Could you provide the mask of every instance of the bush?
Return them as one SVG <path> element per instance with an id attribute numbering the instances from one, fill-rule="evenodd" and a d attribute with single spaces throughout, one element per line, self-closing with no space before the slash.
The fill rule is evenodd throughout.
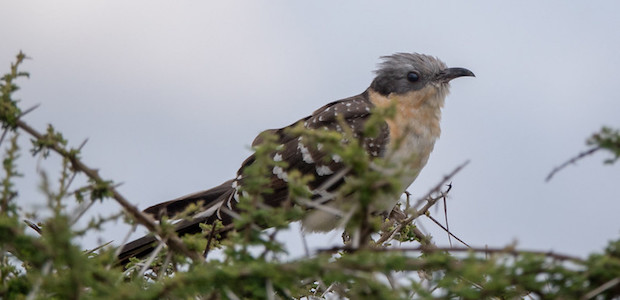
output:
<path id="1" fill-rule="evenodd" d="M 356 142 L 341 146 L 341 137 L 329 132 L 303 131 L 304 136 L 319 141 L 343 159 L 348 167 L 355 170 L 356 177 L 339 189 L 336 199 L 345 194 L 360 203 L 352 209 L 345 229 L 358 243 L 345 236 L 343 246 L 295 259 L 288 257 L 283 246 L 274 237 L 292 221 L 301 218 L 305 212 L 296 205 L 274 208 L 261 205 L 261 193 L 265 192 L 265 173 L 278 164 L 270 156 L 275 146 L 267 135 L 256 149 L 256 162 L 245 174 L 251 178 L 239 205 L 245 210 L 234 223 L 235 230 L 220 242 L 212 238 L 221 228 L 220 224 L 203 225 L 203 233 L 178 237 L 169 223 L 158 224 L 141 212 L 118 192 L 113 181 L 103 178 L 82 160 L 79 147 L 73 148 L 52 125 L 42 132 L 25 123 L 24 116 L 32 109 L 22 110 L 12 94 L 19 89 L 14 81 L 29 74 L 18 71 L 26 56 L 21 52 L 1 82 L 0 115 L 3 131 L 0 142 L 5 147 L 0 202 L 0 294 L 3 299 L 79 299 L 149 299 L 172 298 L 224 299 L 337 298 L 363 299 L 458 298 L 466 299 L 531 297 L 536 298 L 584 298 L 609 299 L 620 296 L 620 240 L 613 241 L 603 252 L 584 259 L 553 253 L 523 251 L 513 248 L 439 248 L 412 223 L 419 217 L 430 217 L 428 210 L 449 193 L 450 187 L 445 185 L 465 164 L 458 167 L 423 198 L 413 202 L 407 196 L 388 218 L 371 214 L 369 208 L 373 200 L 387 194 L 396 197 L 397 180 L 378 175 L 376 166 L 391 167 L 370 159 Z M 160 239 L 158 250 L 144 261 L 136 258 L 125 266 L 118 265 L 117 248 L 107 245 L 84 251 L 75 239 L 97 229 L 103 223 L 122 215 L 92 220 L 86 229 L 76 230 L 74 224 L 83 214 L 72 214 L 65 209 L 72 201 L 82 204 L 85 211 L 93 201 L 105 201 L 118 204 L 129 222 L 144 226 Z M 41 189 L 47 200 L 48 215 L 38 224 L 23 222 L 14 182 L 21 174 L 15 162 L 22 154 L 17 141 L 24 134 L 31 138 L 33 155 L 57 155 L 62 159 L 58 184 L 52 184 L 44 172 L 41 176 Z M 617 130 L 605 128 L 587 142 L 595 148 L 568 163 L 599 150 L 608 150 L 613 156 L 607 163 L 616 162 L 620 154 L 620 138 Z M 291 198 L 301 200 L 307 197 L 307 177 L 290 173 Z M 205 260 L 203 255 L 215 248 L 222 248 L 222 257 Z M 87 184 L 69 191 L 76 176 L 85 176 Z M 390 117 L 387 111 L 378 116 Z"/>

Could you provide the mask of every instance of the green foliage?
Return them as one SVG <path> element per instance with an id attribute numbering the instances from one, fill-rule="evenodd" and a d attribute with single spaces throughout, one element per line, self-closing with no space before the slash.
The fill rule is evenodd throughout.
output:
<path id="1" fill-rule="evenodd" d="M 5 153 L 3 160 L 3 168 L 5 173 L 1 182 L 2 190 L 0 204 L 1 213 L 4 214 L 17 215 L 17 208 L 12 200 L 17 196 L 17 192 L 14 188 L 13 178 L 21 176 L 21 175 L 17 170 L 16 161 L 19 156 L 19 146 L 17 145 L 18 133 L 14 133 L 12 138 L 10 140 L 10 144 Z"/>
<path id="2" fill-rule="evenodd" d="M 0 80 L 0 119 L 3 129 L 10 128 L 15 129 L 18 118 L 21 114 L 21 111 L 17 105 L 19 101 L 12 98 L 12 94 L 20 88 L 13 82 L 20 77 L 29 77 L 29 73 L 18 71 L 19 67 L 27 57 L 20 51 L 16 58 L 16 62 L 11 64 L 10 73 L 4 75 Z"/>
<path id="3" fill-rule="evenodd" d="M 46 134 L 39 138 L 31 139 L 33 146 L 31 150 L 32 155 L 36 155 L 42 153 L 44 157 L 48 156 L 52 147 L 56 145 L 60 145 L 65 146 L 67 145 L 67 141 L 63 137 L 61 133 L 55 131 L 55 130 L 50 123 L 47 128 Z"/>
<path id="4" fill-rule="evenodd" d="M 438 190 L 414 204 L 406 202 L 388 218 L 371 213 L 379 198 L 398 197 L 399 182 L 395 179 L 402 170 L 381 159 L 371 160 L 345 125 L 343 133 L 294 127 L 292 133 L 301 134 L 308 145 L 322 145 L 327 152 L 339 155 L 352 175 L 345 178 L 344 186 L 334 193 L 334 207 L 350 216 L 346 225 L 347 232 L 358 236 L 359 244 L 321 251 L 298 258 L 289 257 L 277 236 L 291 221 L 303 218 L 311 194 L 307 185 L 313 178 L 294 171 L 288 173 L 290 204 L 275 208 L 265 205 L 262 197 L 271 192 L 267 178 L 274 167 L 286 167 L 285 163 L 273 160 L 273 153 L 279 149 L 272 134 L 265 133 L 260 144 L 255 147 L 254 162 L 244 172 L 244 185 L 238 205 L 242 212 L 234 220 L 235 231 L 228 233 L 226 240 L 218 241 L 216 232 L 224 226 L 220 223 L 202 226 L 203 233 L 183 236 L 183 248 L 169 242 L 175 237 L 174 226 L 166 220 L 151 229 L 160 236 L 162 249 L 146 260 L 133 259 L 126 269 L 117 265 L 114 248 L 106 246 L 90 251 L 82 250 L 75 238 L 90 233 L 118 215 L 92 219 L 86 228 L 76 228 L 76 222 L 94 200 L 120 204 L 134 223 L 145 224 L 115 189 L 112 181 L 100 178 L 97 172 L 81 163 L 79 148 L 69 148 L 69 142 L 50 125 L 45 134 L 40 134 L 21 120 L 22 113 L 12 95 L 18 88 L 14 80 L 27 74 L 17 70 L 26 56 L 20 53 L 8 74 L 2 77 L 0 115 L 5 132 L 0 142 L 8 142 L 4 153 L 0 219 L 0 299 L 279 299 L 288 298 L 299 299 L 336 298 L 361 299 L 452 299 L 517 298 L 564 299 L 583 298 L 611 299 L 620 295 L 620 262 L 620 240 L 612 241 L 602 253 L 593 254 L 585 260 L 557 254 L 519 251 L 513 248 L 491 249 L 437 248 L 413 223 L 448 192 Z M 32 154 L 46 156 L 56 152 L 62 159 L 58 182 L 51 182 L 46 173 L 41 173 L 40 191 L 47 201 L 46 215 L 38 225 L 29 224 L 39 235 L 23 224 L 14 181 L 21 173 L 15 164 L 21 153 L 18 145 L 19 132 L 32 136 Z M 618 131 L 605 129 L 590 142 L 613 153 L 617 161 Z M 394 107 L 376 112 L 364 132 L 372 137 L 384 119 L 392 116 Z M 217 249 L 221 250 L 221 256 L 204 260 L 194 258 Z M 76 176 L 82 176 L 86 184 L 71 191 L 70 187 Z M 191 206 L 180 217 L 186 217 L 200 206 Z M 75 205 L 85 208 L 77 214 L 68 208 Z M 10 133 L 12 137 L 5 141 L 4 136 Z M 390 244 L 399 244 L 400 248 L 392 248 Z"/>
<path id="5" fill-rule="evenodd" d="M 620 130 L 615 130 L 611 128 L 607 127 L 603 127 L 599 132 L 594 134 L 588 139 L 587 144 L 590 145 L 594 145 L 599 148 L 609 151 L 613 156 L 612 158 L 605 160 L 605 163 L 610 164 L 615 163 L 620 157 Z"/>

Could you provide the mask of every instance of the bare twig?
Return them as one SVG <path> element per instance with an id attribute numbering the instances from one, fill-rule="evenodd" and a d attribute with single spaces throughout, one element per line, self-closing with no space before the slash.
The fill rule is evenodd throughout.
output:
<path id="1" fill-rule="evenodd" d="M 453 177 L 469 163 L 469 160 L 456 167 L 452 172 L 445 176 L 441 182 L 440 182 L 434 187 L 423 197 L 419 199 L 413 207 L 411 207 L 412 210 L 419 206 L 425 201 L 427 202 L 425 206 L 418 210 L 413 212 L 411 216 L 402 221 L 398 226 L 391 231 L 383 234 L 376 243 L 376 244 L 380 245 L 388 240 L 393 237 L 396 232 L 400 232 L 404 226 L 408 225 L 414 220 L 421 215 L 426 213 L 440 198 L 452 188 L 449 186 L 447 191 L 441 194 L 442 196 L 435 198 L 430 197 L 435 193 L 441 190 L 442 185 L 443 186 Z M 418 235 L 418 232 L 413 232 L 421 238 L 425 235 Z"/>
<path id="2" fill-rule="evenodd" d="M 80 150 L 82 150 L 85 145 L 88 141 L 88 138 L 84 139 L 84 140 L 77 149 Z"/>
<path id="3" fill-rule="evenodd" d="M 92 249 L 84 251 L 84 253 L 89 254 L 91 254 L 107 246 L 113 242 L 111 241 L 109 241 Z"/>
<path id="4" fill-rule="evenodd" d="M 53 264 L 51 260 L 47 260 L 43 265 L 41 272 L 41 276 L 36 280 L 26 298 L 28 300 L 35 299 L 37 294 L 38 294 L 41 286 L 42 285 L 44 276 L 45 276 L 50 273 Z"/>
<path id="5" fill-rule="evenodd" d="M 208 236 L 207 244 L 203 252 L 203 256 L 206 261 L 206 259 L 207 257 L 211 247 L 211 244 L 215 236 L 216 228 L 215 229 L 216 225 L 214 224 L 213 223 L 210 232 Z"/>
<path id="6" fill-rule="evenodd" d="M 440 247 L 434 246 L 430 248 L 425 246 L 418 247 L 386 248 L 365 248 L 364 250 L 379 252 L 471 252 L 489 254 L 503 254 L 517 256 L 527 254 L 539 255 L 548 257 L 553 259 L 565 261 L 572 261 L 581 264 L 585 262 L 584 260 L 578 257 L 574 256 L 556 253 L 549 251 L 523 250 L 518 250 L 512 247 L 500 248 L 490 248 L 486 247 L 482 248 L 473 247 L 469 248 L 461 247 Z M 320 253 L 330 253 L 345 250 L 352 252 L 358 251 L 355 249 L 351 249 L 348 247 L 334 247 L 327 249 L 321 249 L 317 251 Z"/>
<path id="7" fill-rule="evenodd" d="M 321 202 L 325 202 L 323 198 L 323 197 L 316 200 L 318 201 L 304 199 L 302 198 L 295 199 L 297 202 L 303 205 L 319 210 L 321 210 L 339 217 L 344 217 L 346 213 L 332 206 L 322 205 Z M 330 200 L 332 199 L 327 199 Z"/>
<path id="8" fill-rule="evenodd" d="M 404 192 L 404 193 L 406 196 L 406 202 L 405 211 L 409 210 L 409 209 L 411 206 L 410 200 L 411 196 L 411 193 L 407 191 Z"/>
<path id="9" fill-rule="evenodd" d="M 131 236 L 134 231 L 136 230 L 137 226 L 138 225 L 134 223 L 132 226 L 132 227 L 127 233 L 121 241 L 121 245 L 125 245 Z M 121 252 L 123 249 L 123 247 L 119 247 L 115 250 L 114 255 L 114 257 L 118 257 Z M 110 267 L 110 265 L 106 266 L 109 267 Z"/>
<path id="10" fill-rule="evenodd" d="M 336 183 L 341 179 L 350 171 L 350 167 L 346 167 L 339 171 L 335 174 L 329 177 L 329 179 L 324 182 L 317 188 L 313 191 L 314 194 L 318 194 L 324 196 L 325 196 L 324 193 Z"/>
<path id="11" fill-rule="evenodd" d="M 150 264 L 151 264 L 162 249 L 165 244 L 163 241 L 160 241 L 157 246 L 153 251 L 149 257 L 144 264 L 139 274 L 144 275 L 149 268 L 150 268 Z"/>
<path id="12" fill-rule="evenodd" d="M 559 166 L 555 167 L 548 175 L 544 181 L 549 182 L 555 174 L 569 165 L 575 163 L 579 160 L 587 156 L 591 155 L 597 151 L 601 149 L 602 148 L 598 146 L 585 151 L 580 153 L 576 156 L 563 163 Z"/>
<path id="13" fill-rule="evenodd" d="M 449 236 L 453 237 L 458 241 L 469 248 L 471 248 L 470 245 L 469 245 L 449 231 L 449 228 L 445 227 L 435 219 L 431 216 L 428 214 L 425 215 L 432 220 L 436 225 L 440 226 L 443 230 L 447 232 Z M 452 245 L 450 242 L 450 246 L 452 247 Z"/>
<path id="14" fill-rule="evenodd" d="M 265 288 L 266 293 L 267 295 L 267 299 L 270 300 L 275 300 L 275 293 L 272 281 L 268 278 L 267 278 L 265 282 L 266 287 Z"/>
<path id="15" fill-rule="evenodd" d="M 19 118 L 20 118 L 29 113 L 33 111 L 39 107 L 40 105 L 41 104 L 37 104 L 29 108 L 22 112 L 21 113 L 18 117 Z"/>
<path id="16" fill-rule="evenodd" d="M 591 299 L 595 297 L 599 294 L 608 289 L 616 285 L 620 284 L 620 277 L 616 277 L 593 290 L 589 292 L 580 299 Z"/>
<path id="17" fill-rule="evenodd" d="M 161 265 L 161 271 L 158 275 L 157 274 L 158 278 L 162 278 L 163 274 L 164 276 L 166 272 L 172 258 L 173 254 L 172 252 L 168 252 L 165 257 L 164 261 Z"/>
<path id="18" fill-rule="evenodd" d="M 444 214 L 446 226 L 445 225 L 445 230 L 448 234 L 448 237 L 449 245 L 452 246 L 451 235 L 452 235 L 449 230 L 448 214 L 447 203 L 446 197 L 444 195 L 443 200 Z M 448 185 L 448 189 L 446 192 L 446 193 L 450 191 L 452 187 L 452 183 L 449 183 Z M 427 214 L 428 218 L 429 217 L 431 216 Z M 439 224 L 437 221 L 435 222 L 438 224 Z"/>
<path id="19" fill-rule="evenodd" d="M 9 128 L 5 128 L 3 131 L 1 136 L 0 137 L 0 143 L 1 145 L 6 135 L 9 130 Z"/>
<path id="20" fill-rule="evenodd" d="M 308 245 L 305 234 L 302 227 L 299 227 L 300 231 L 300 238 L 301 238 L 304 251 L 306 257 L 310 257 L 310 253 Z"/>
<path id="21" fill-rule="evenodd" d="M 78 221 L 95 202 L 93 201 L 87 201 L 89 202 L 84 202 L 79 205 L 73 213 L 72 216 L 73 216 L 71 220 L 70 219 L 70 224 L 73 225 L 77 223 Z"/>
<path id="22" fill-rule="evenodd" d="M 226 296 L 230 299 L 235 300 L 239 300 L 242 298 L 240 298 L 233 292 L 227 287 L 225 287 L 224 289 Z"/>
<path id="23" fill-rule="evenodd" d="M 422 203 L 428 199 L 434 194 L 440 191 L 443 186 L 452 178 L 465 167 L 469 164 L 470 160 L 468 160 L 463 163 L 455 168 L 452 172 L 444 176 L 444 178 L 425 195 L 419 199 L 413 207 L 418 207 Z M 448 188 L 447 193 L 451 188 L 451 184 Z M 426 211 L 422 212 L 423 213 Z"/>

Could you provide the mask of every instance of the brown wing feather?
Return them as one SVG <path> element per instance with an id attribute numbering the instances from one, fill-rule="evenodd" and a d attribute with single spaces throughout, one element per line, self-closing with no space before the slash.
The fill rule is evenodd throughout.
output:
<path id="1" fill-rule="evenodd" d="M 287 200 L 288 194 L 286 176 L 292 170 L 297 170 L 304 174 L 310 174 L 314 176 L 314 180 L 309 185 L 313 189 L 319 186 L 333 174 L 338 173 L 343 167 L 342 163 L 336 158 L 330 157 L 316 145 L 308 145 L 300 136 L 291 134 L 288 129 L 302 123 L 305 128 L 333 130 L 342 132 L 341 124 L 337 119 L 341 117 L 350 128 L 354 136 L 359 138 L 371 156 L 375 157 L 382 156 L 389 139 L 389 132 L 386 124 L 382 127 L 378 136 L 370 138 L 363 136 L 364 126 L 369 117 L 374 106 L 369 100 L 367 92 L 356 96 L 332 102 L 316 110 L 313 114 L 290 125 L 279 129 L 272 129 L 265 131 L 277 135 L 277 142 L 283 148 L 274 154 L 274 160 L 281 160 L 288 163 L 288 167 L 283 169 L 274 168 L 271 183 L 273 194 L 263 195 L 267 204 L 276 206 Z M 243 169 L 254 161 L 254 156 L 247 159 L 239 170 L 237 175 L 242 175 Z M 262 141 L 261 135 L 253 141 L 253 146 L 259 145 Z M 244 180 L 240 180 L 237 184 L 242 185 Z"/>

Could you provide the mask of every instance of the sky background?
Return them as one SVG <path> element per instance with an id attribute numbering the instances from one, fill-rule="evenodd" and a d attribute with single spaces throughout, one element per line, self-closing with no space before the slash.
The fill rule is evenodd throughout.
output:
<path id="1" fill-rule="evenodd" d="M 42 104 L 24 120 L 43 131 L 47 123 L 53 124 L 75 147 L 88 137 L 82 156 L 85 163 L 99 169 L 104 177 L 123 183 L 118 190 L 141 208 L 219 184 L 235 175 L 240 163 L 250 154 L 249 145 L 261 130 L 288 125 L 328 102 L 358 94 L 370 85 L 379 56 L 400 52 L 416 52 L 435 55 L 453 67 L 466 67 L 478 77 L 454 80 L 443 112 L 442 135 L 425 169 L 408 191 L 421 197 L 445 175 L 467 159 L 472 162 L 454 178 L 448 202 L 448 214 L 451 231 L 472 246 L 501 247 L 518 241 L 518 247 L 584 256 L 601 248 L 620 235 L 620 167 L 601 164 L 608 155 L 599 153 L 563 170 L 546 184 L 545 177 L 556 166 L 584 150 L 586 138 L 604 125 L 620 128 L 620 22 L 618 1 L 454 1 L 226 1 L 216 2 L 176 1 L 3 1 L 0 6 L 0 72 L 4 74 L 20 49 L 32 58 L 22 66 L 32 77 L 18 81 L 22 108 Z M 44 213 L 45 198 L 36 190 L 40 180 L 36 170 L 57 171 L 55 162 L 29 157 L 26 151 L 19 162 L 26 176 L 19 181 L 21 206 Z M 130 227 L 117 224 L 83 240 L 85 247 L 94 247 L 99 239 L 120 241 Z M 339 233 L 309 237 L 316 247 L 340 243 Z M 448 244 L 447 236 L 426 220 L 422 224 L 440 246 Z M 91 214 L 109 214 L 120 209 L 111 199 L 93 207 Z M 295 230 L 288 234 L 292 251 L 298 251 L 301 239 Z M 432 210 L 436 217 L 443 220 L 442 210 Z"/>

